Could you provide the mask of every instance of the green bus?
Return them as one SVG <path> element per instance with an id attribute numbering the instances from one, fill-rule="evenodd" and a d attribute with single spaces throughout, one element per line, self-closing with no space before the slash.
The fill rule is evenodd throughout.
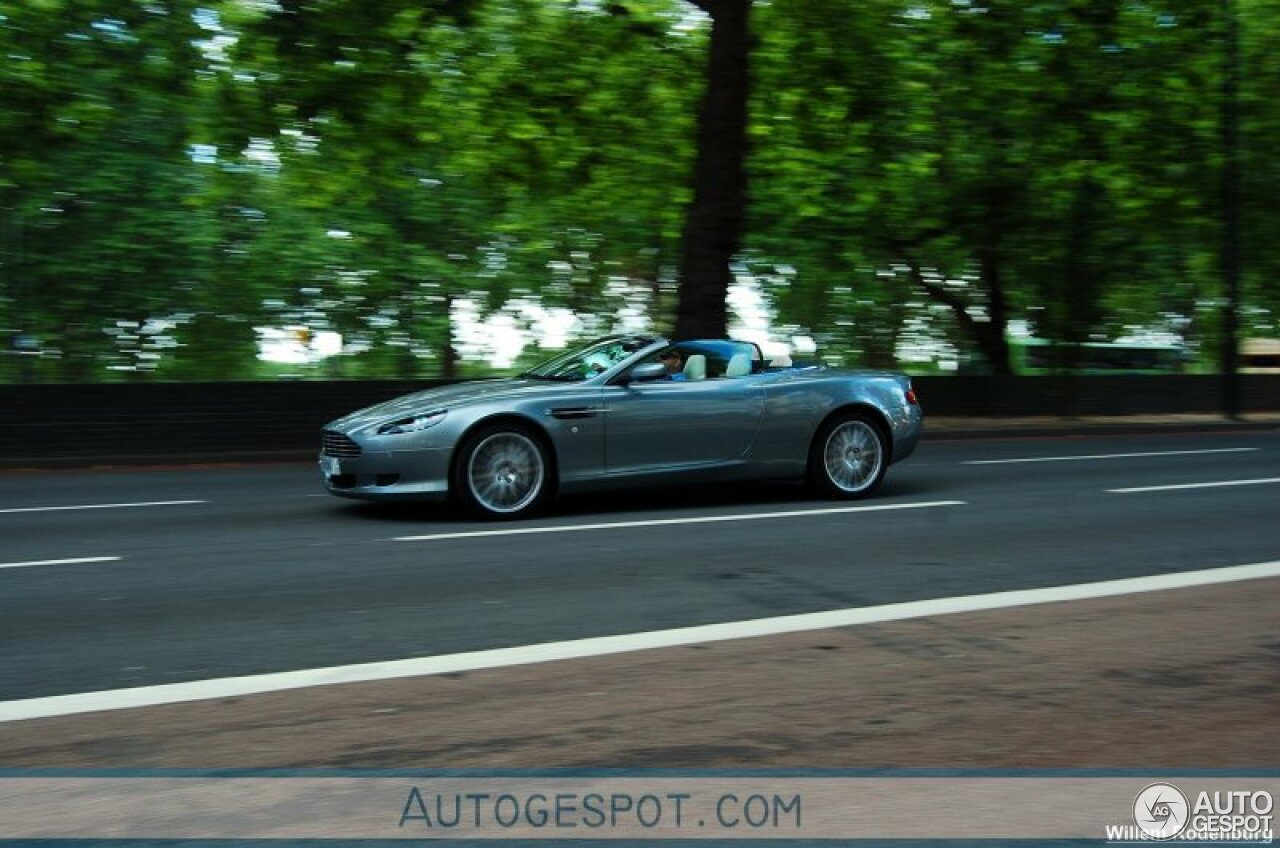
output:
<path id="1" fill-rule="evenodd" d="M 1072 374 L 1161 374 L 1182 372 L 1189 357 L 1185 346 L 1178 344 L 1142 342 L 1086 342 L 1072 344 L 1030 338 L 1009 341 L 1011 359 L 1015 373 L 1032 375 L 1060 373 L 1059 363 L 1069 358 L 1073 360 Z M 1073 347 L 1072 352 L 1064 349 L 1068 347 Z"/>
<path id="2" fill-rule="evenodd" d="M 1153 374 L 1182 373 L 1191 357 L 1186 346 L 1177 343 L 1137 342 L 1097 342 L 1065 343 L 1036 338 L 1013 338 L 1008 340 L 1012 371 L 1018 375 L 1059 375 L 1067 372 L 1060 364 L 1070 359 L 1074 362 L 1068 373 L 1084 375 Z M 960 373 L 990 373 L 990 369 L 979 355 L 961 363 Z M 1069 346 L 1075 350 L 1065 350 Z"/>

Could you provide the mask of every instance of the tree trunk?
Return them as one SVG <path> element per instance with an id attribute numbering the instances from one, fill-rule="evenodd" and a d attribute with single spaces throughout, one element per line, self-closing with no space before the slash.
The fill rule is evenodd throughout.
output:
<path id="1" fill-rule="evenodd" d="M 680 286 L 675 332 L 677 338 L 723 337 L 727 330 L 727 293 L 731 280 L 730 262 L 738 250 L 746 206 L 746 177 L 745 168 L 750 35 L 749 16 L 752 0 L 694 0 L 713 19 L 707 73 L 707 86 L 699 113 L 692 202 L 687 212 L 681 239 Z"/>
<path id="2" fill-rule="evenodd" d="M 945 287 L 942 283 L 928 278 L 914 262 L 908 263 L 908 271 L 914 284 L 934 300 L 950 308 L 959 325 L 974 341 L 990 369 L 995 375 L 1012 375 L 1006 332 L 1007 316 L 1000 265 L 993 252 L 984 251 L 980 263 L 983 278 L 991 295 L 988 308 L 989 320 L 980 322 L 970 314 L 968 301 Z"/>
<path id="3" fill-rule="evenodd" d="M 991 247 L 980 250 L 979 261 L 982 278 L 986 284 L 988 301 L 988 322 L 974 325 L 975 338 L 995 375 L 1012 375 L 1013 371 L 1006 334 L 1008 322 L 1008 306 L 1003 277 L 1003 270 L 997 249 Z"/>
<path id="4" fill-rule="evenodd" d="M 454 302 L 454 294 L 446 293 L 444 299 L 445 329 L 443 344 L 441 352 L 441 376 L 447 379 L 456 379 L 458 375 L 458 356 L 455 344 L 455 335 L 452 320 L 452 309 Z"/>

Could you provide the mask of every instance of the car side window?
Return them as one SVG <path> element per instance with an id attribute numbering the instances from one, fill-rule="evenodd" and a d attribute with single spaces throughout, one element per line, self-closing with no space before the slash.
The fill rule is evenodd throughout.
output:
<path id="1" fill-rule="evenodd" d="M 662 363 L 667 373 L 666 380 L 670 382 L 697 382 L 707 380 L 738 379 L 758 371 L 753 355 L 753 348 L 750 344 L 719 341 L 707 341 L 669 347 L 647 357 L 640 363 Z"/>
<path id="2" fill-rule="evenodd" d="M 674 346 L 662 350 L 647 357 L 640 361 L 639 365 L 654 364 L 661 364 L 666 372 L 666 376 L 655 381 L 659 383 L 681 383 L 690 381 L 688 362 L 690 351 Z"/>

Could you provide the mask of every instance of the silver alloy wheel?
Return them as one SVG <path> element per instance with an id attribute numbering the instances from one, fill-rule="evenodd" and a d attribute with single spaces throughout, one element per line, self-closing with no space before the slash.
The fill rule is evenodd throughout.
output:
<path id="1" fill-rule="evenodd" d="M 826 475 L 832 484 L 843 492 L 853 494 L 868 488 L 878 479 L 884 459 L 884 452 L 881 437 L 873 425 L 866 421 L 856 418 L 841 423 L 832 430 L 825 443 L 823 454 L 823 463 Z"/>
<path id="2" fill-rule="evenodd" d="M 467 482 L 471 495 L 477 504 L 487 511 L 502 514 L 516 513 L 527 507 L 537 499 L 542 490 L 545 478 L 545 470 L 541 450 L 528 436 L 513 432 L 497 432 L 483 439 L 471 452 L 467 465 Z"/>

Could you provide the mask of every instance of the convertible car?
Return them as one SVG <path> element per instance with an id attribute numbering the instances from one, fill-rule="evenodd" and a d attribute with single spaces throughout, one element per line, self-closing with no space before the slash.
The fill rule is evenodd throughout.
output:
<path id="1" fill-rule="evenodd" d="M 756 344 L 725 340 L 670 341 L 645 336 L 623 335 L 604 338 L 566 352 L 514 378 L 467 382 L 418 392 L 347 415 L 324 427 L 319 462 L 325 488 L 337 496 L 375 500 L 452 498 L 479 517 L 510 518 L 528 515 L 547 503 L 557 492 L 598 486 L 757 478 L 807 477 L 820 491 L 833 498 L 858 498 L 877 490 L 889 466 L 914 452 L 922 431 L 922 413 L 908 377 L 896 373 L 840 370 L 765 359 Z"/>

